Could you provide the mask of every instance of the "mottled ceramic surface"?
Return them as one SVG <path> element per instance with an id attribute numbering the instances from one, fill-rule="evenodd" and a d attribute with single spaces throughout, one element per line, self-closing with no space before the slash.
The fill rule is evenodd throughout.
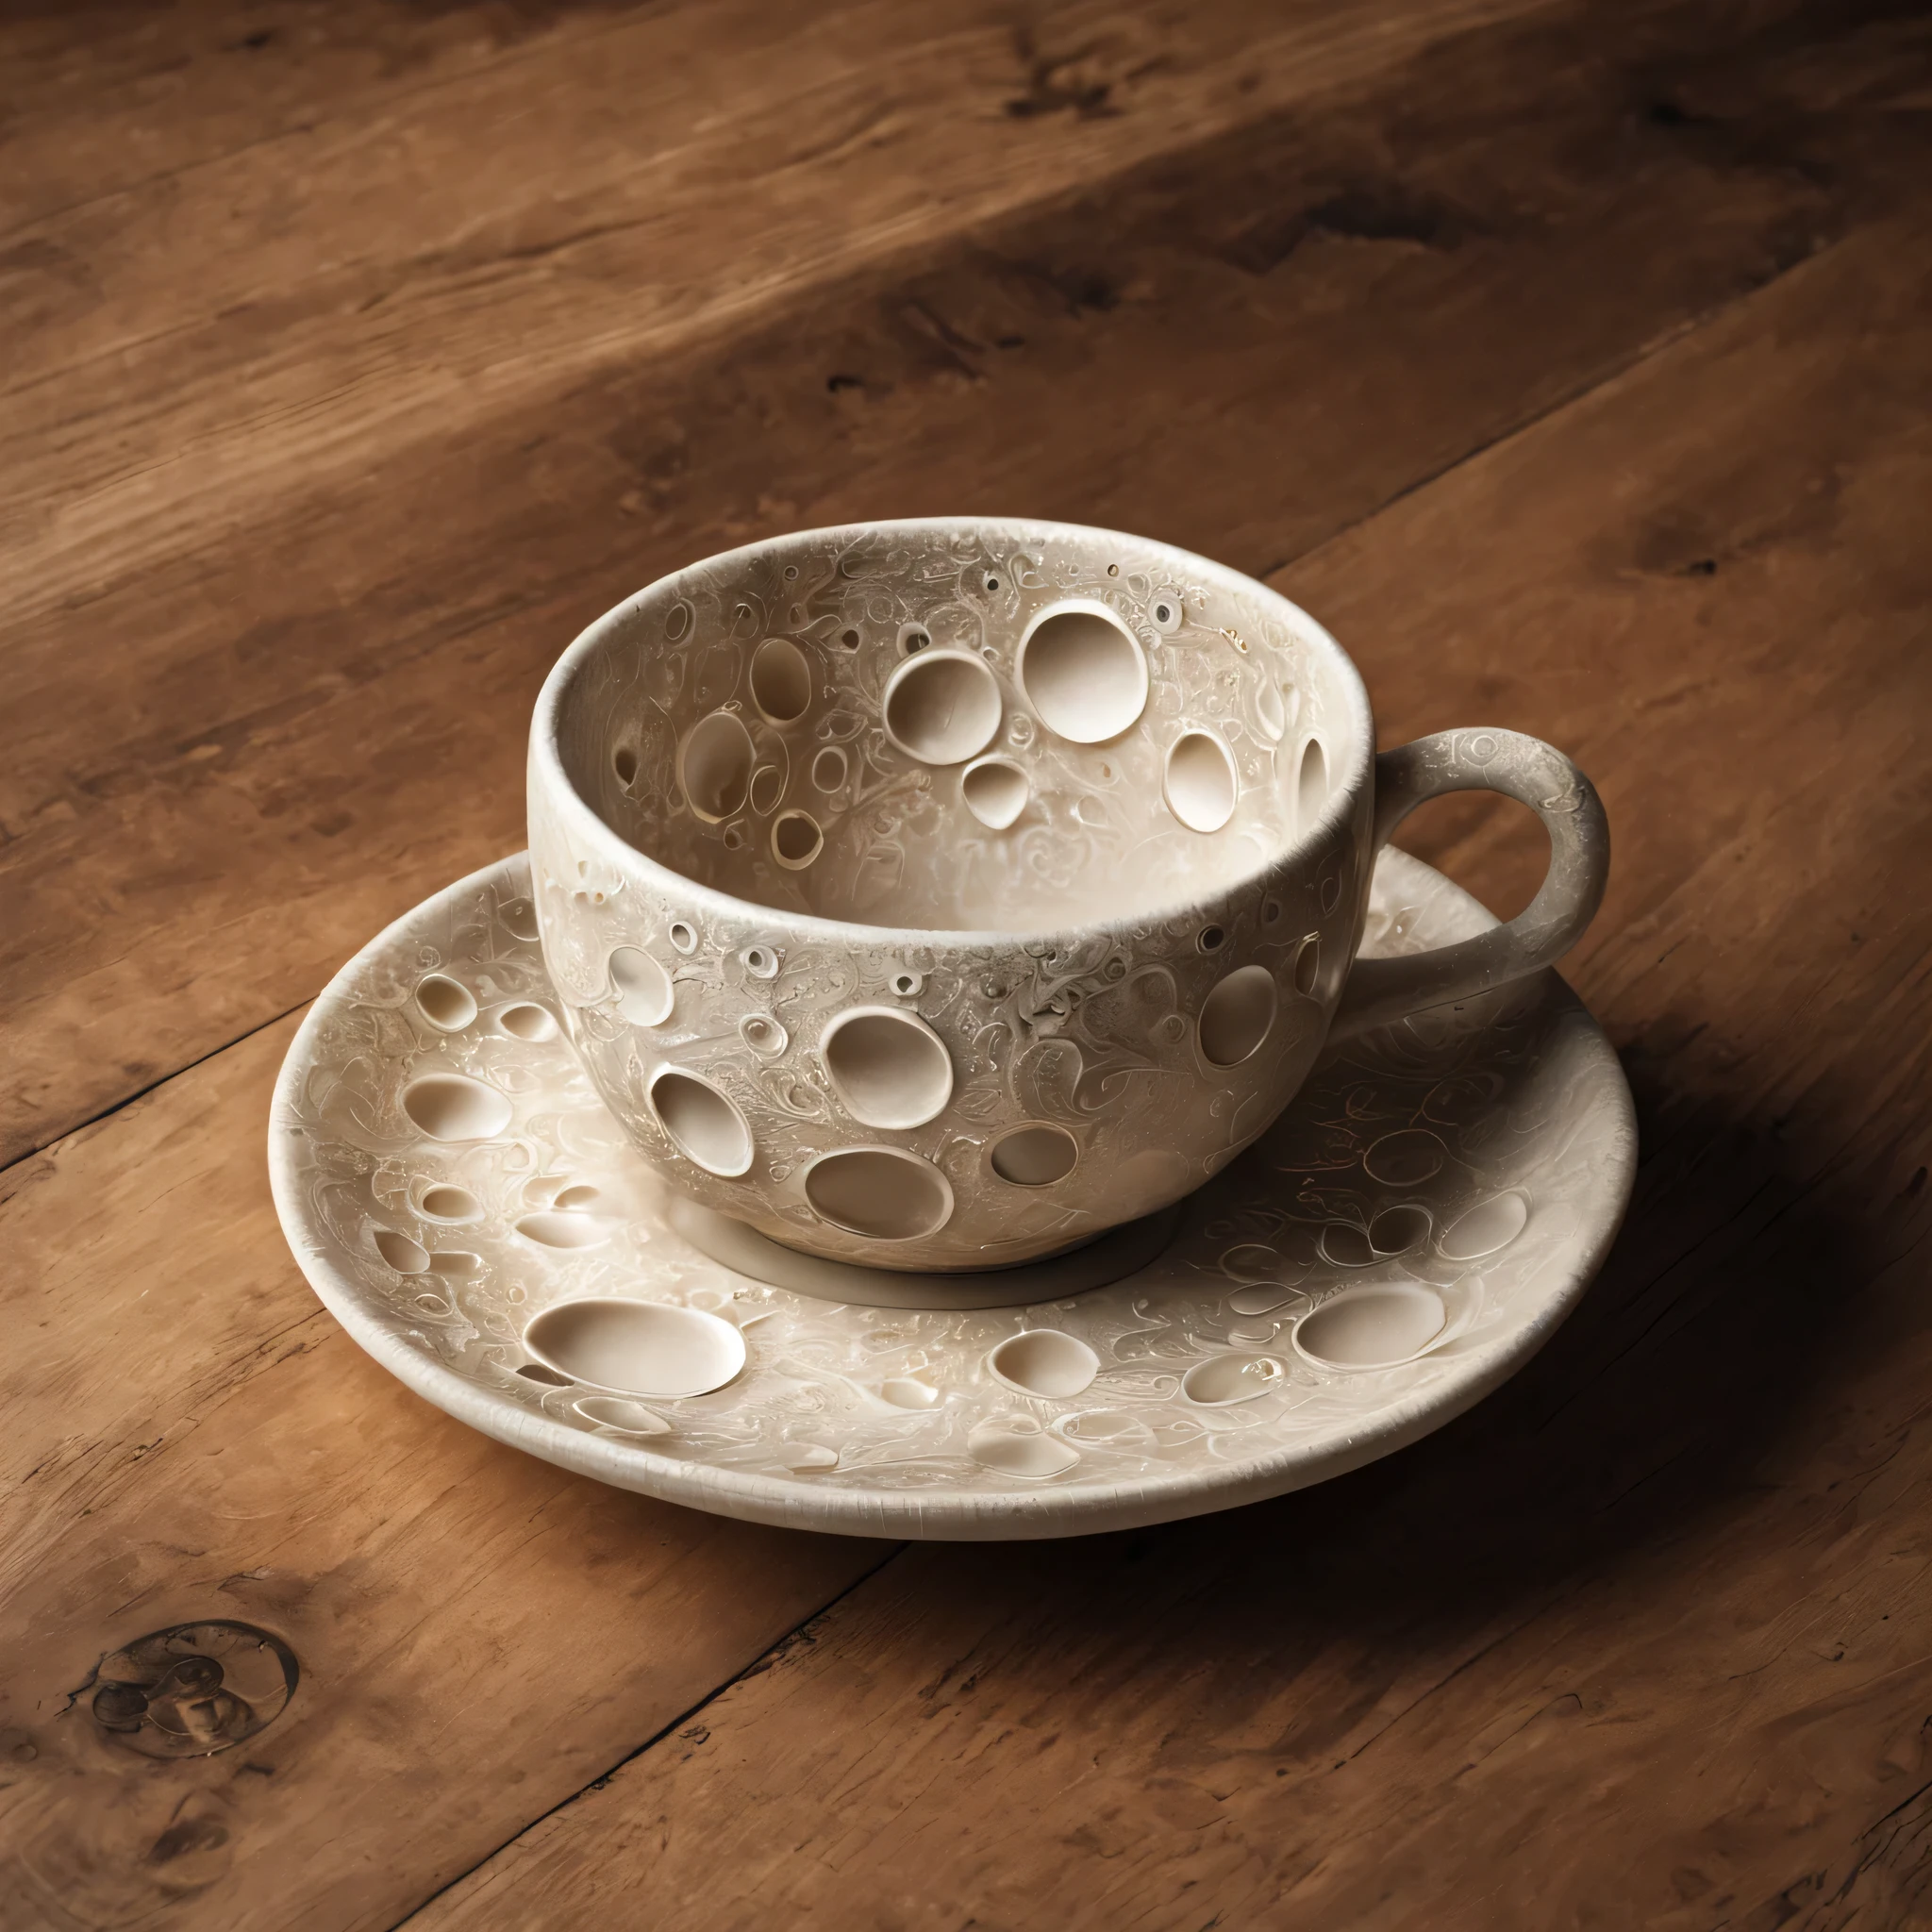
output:
<path id="1" fill-rule="evenodd" d="M 671 1180 L 706 1205 L 810 1251 L 888 1267 L 988 1268 L 1055 1251 L 1188 1193 L 1262 1130 L 1312 1063 L 1357 941 L 1366 888 L 1372 727 L 1359 678 L 1307 613 L 1238 574 L 1146 541 L 1058 525 L 952 521 L 809 532 L 694 564 L 640 593 L 576 641 L 546 686 L 532 729 L 530 818 L 537 912 L 565 1024 L 608 1105 Z"/>
<path id="2" fill-rule="evenodd" d="M 663 1184 L 599 1100 L 557 1024 L 565 1008 L 536 943 L 527 864 L 517 858 L 452 887 L 391 927 L 340 974 L 299 1030 L 275 1093 L 269 1151 L 278 1211 L 309 1281 L 360 1343 L 420 1394 L 503 1441 L 623 1487 L 754 1520 L 863 1534 L 947 1538 L 1047 1537 L 1159 1521 L 1291 1490 L 1388 1453 L 1466 1408 L 1527 1357 L 1574 1304 L 1608 1245 L 1629 1193 L 1636 1146 L 1628 1093 L 1613 1054 L 1579 1003 L 1553 974 L 1364 1036 L 1331 1056 L 1265 1138 L 1190 1199 L 1174 1243 L 1127 1280 L 1017 1310 L 924 1312 L 828 1304 L 738 1276 L 686 1244 L 665 1221 Z M 1493 926 L 1476 905 L 1418 861 L 1386 851 L 1375 872 L 1364 952 L 1405 955 Z M 708 1393 L 664 1393 L 726 1374 Z"/>

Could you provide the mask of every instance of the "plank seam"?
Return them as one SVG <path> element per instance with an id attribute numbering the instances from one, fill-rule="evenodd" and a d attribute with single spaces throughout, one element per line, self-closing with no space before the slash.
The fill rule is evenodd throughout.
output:
<path id="1" fill-rule="evenodd" d="M 879 1561 L 861 1573 L 738 1670 L 673 1718 L 593 1779 L 525 1823 L 474 1863 L 421 1900 L 390 1928 L 390 1932 L 401 1932 L 438 1901 L 543 1824 L 592 1793 L 604 1789 L 617 1774 L 668 1739 L 739 1685 L 773 1668 L 796 1643 L 799 1638 L 902 1556 L 909 1545 L 895 1542 Z"/>

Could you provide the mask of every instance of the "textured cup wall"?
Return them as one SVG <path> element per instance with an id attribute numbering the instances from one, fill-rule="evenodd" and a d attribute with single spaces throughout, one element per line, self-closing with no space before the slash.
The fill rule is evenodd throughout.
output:
<path id="1" fill-rule="evenodd" d="M 686 1192 L 791 1244 L 888 1267 L 985 1268 L 1049 1253 L 1186 1194 L 1260 1133 L 1296 1090 L 1319 1046 L 1361 925 L 1372 729 L 1358 679 L 1331 640 L 1293 606 L 1238 575 L 1144 541 L 1054 525 L 937 523 L 815 532 L 713 558 L 655 585 L 591 628 L 545 687 L 531 744 L 531 838 L 538 918 L 571 1035 L 599 1089 L 638 1142 Z"/>

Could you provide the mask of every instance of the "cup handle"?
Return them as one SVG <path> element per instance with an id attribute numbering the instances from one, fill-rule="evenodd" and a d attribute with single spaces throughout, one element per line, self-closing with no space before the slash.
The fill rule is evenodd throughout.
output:
<path id="1" fill-rule="evenodd" d="M 1566 757 L 1536 738 L 1502 729 L 1472 728 L 1433 734 L 1377 756 L 1371 858 L 1409 813 L 1428 799 L 1457 791 L 1491 790 L 1518 800 L 1537 812 L 1552 842 L 1549 869 L 1534 900 L 1517 918 L 1476 937 L 1409 957 L 1355 960 L 1328 1032 L 1333 1042 L 1410 1014 L 1487 991 L 1549 966 L 1579 939 L 1602 902 L 1609 862 L 1608 826 L 1601 802 L 1588 777 Z"/>

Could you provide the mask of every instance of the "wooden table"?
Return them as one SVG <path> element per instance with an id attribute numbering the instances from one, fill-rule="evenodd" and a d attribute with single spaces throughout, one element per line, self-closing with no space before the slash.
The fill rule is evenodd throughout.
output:
<path id="1" fill-rule="evenodd" d="M 1901 6 L 1709 0 L 847 0 L 812 8 L 691 0 L 99 0 L 0 18 L 5 601 L 0 607 L 0 1251 L 6 1262 L 0 1683 L 0 1924 L 27 1928 L 1032 1927 L 1895 1928 L 1932 1923 L 1932 24 Z M 358 1353 L 307 1291 L 272 1216 L 261 1153 L 270 1082 L 306 1001 L 367 937 L 437 887 L 522 843 L 522 741 L 537 683 L 581 624 L 666 568 L 759 534 L 858 516 L 976 510 L 1054 515 L 1165 536 L 1271 580 L 1333 626 L 1366 671 L 1388 743 L 1448 724 L 1508 724 L 1571 749 L 1600 785 L 1618 841 L 1609 902 L 1568 970 L 1616 1041 L 1640 1101 L 1644 1158 L 1612 1263 L 1557 1341 L 1498 1397 L 1421 1446 L 1310 1493 L 1162 1530 L 1047 1546 L 898 1547 L 758 1529 L 605 1491 L 493 1444 L 421 1404 Z M 99 1659 L 141 1634 L 213 1617 L 271 1628 L 301 1659 L 287 1712 L 245 1746 L 173 1763 L 115 1749 L 90 1714 Z M 1466 799 L 1418 820 L 1413 845 L 1507 913 L 1541 871 L 1526 813 Z"/>

